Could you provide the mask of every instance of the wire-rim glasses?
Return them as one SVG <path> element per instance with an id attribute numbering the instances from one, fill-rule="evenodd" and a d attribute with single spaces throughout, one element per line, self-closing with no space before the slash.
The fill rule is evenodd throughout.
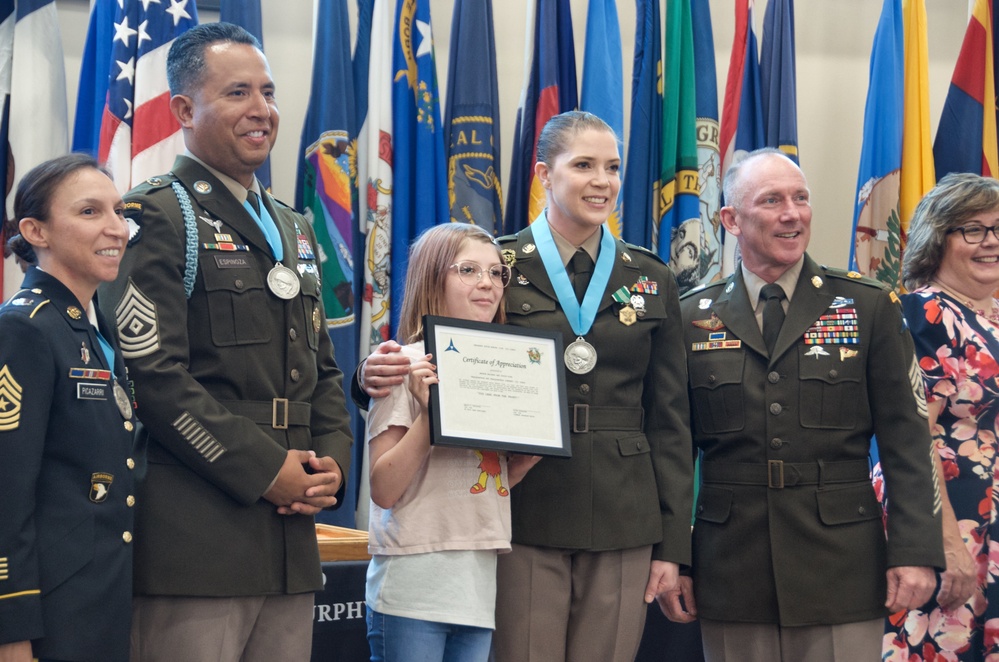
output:
<path id="1" fill-rule="evenodd" d="M 488 273 L 490 279 L 493 285 L 504 289 L 509 283 L 511 279 L 511 271 L 510 267 L 504 264 L 497 264 L 485 269 L 477 263 L 469 261 L 464 261 L 450 265 L 449 269 L 455 269 L 461 282 L 469 286 L 476 286 L 481 280 L 484 273 Z"/>

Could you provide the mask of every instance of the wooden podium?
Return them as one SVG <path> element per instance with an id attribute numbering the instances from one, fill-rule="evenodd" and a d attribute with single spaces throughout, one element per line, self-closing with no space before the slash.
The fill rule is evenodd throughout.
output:
<path id="1" fill-rule="evenodd" d="M 346 561 L 366 561 L 371 559 L 367 551 L 368 539 L 368 532 L 364 531 L 317 523 L 315 527 L 321 562 Z"/>

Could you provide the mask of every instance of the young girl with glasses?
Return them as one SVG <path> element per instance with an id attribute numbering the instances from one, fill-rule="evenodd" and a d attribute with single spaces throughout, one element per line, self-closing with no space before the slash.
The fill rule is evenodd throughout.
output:
<path id="1" fill-rule="evenodd" d="M 480 227 L 462 223 L 449 223 L 433 227 L 418 238 L 411 250 L 398 336 L 406 344 L 401 350 L 412 362 L 408 382 L 391 387 L 389 395 L 373 402 L 368 420 L 371 498 L 369 525 L 371 561 L 367 576 L 368 637 L 373 661 L 428 660 L 487 661 L 494 625 L 497 553 L 510 551 L 511 528 L 509 491 L 540 458 L 528 456 L 503 457 L 495 452 L 430 445 L 428 387 L 437 382 L 432 356 L 424 352 L 422 317 L 428 314 L 484 322 L 504 323 L 503 292 L 511 276 L 492 237 Z"/>

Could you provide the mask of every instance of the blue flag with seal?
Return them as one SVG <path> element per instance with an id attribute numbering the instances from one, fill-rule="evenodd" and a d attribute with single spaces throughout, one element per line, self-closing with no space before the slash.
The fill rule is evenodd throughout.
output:
<path id="1" fill-rule="evenodd" d="M 724 233 L 720 219 L 721 187 L 722 178 L 716 70 L 713 37 L 710 14 L 709 0 L 691 0 L 691 16 L 694 50 L 696 105 L 696 119 L 699 191 L 699 210 L 701 223 L 700 248 L 700 271 L 699 282 L 708 283 L 721 278 L 722 248 Z"/>
<path id="2" fill-rule="evenodd" d="M 864 116 L 863 138 L 858 175 L 849 268 L 894 287 L 899 283 L 901 264 L 900 177 L 902 152 L 904 76 L 904 38 L 901 0 L 884 0 L 871 51 L 869 84 Z"/>
<path id="3" fill-rule="evenodd" d="M 356 182 L 352 176 L 356 171 L 356 143 L 355 108 L 347 0 L 318 0 L 311 93 L 301 138 L 296 191 L 296 206 L 311 223 L 316 234 L 320 254 L 315 257 L 322 267 L 321 294 L 325 310 L 327 328 L 335 348 L 338 367 L 347 375 L 352 374 L 358 362 L 357 288 L 354 250 L 359 243 L 355 212 Z M 353 527 L 356 496 L 355 490 L 347 490 L 343 505 L 335 511 L 323 512 L 317 519 L 327 523 Z M 356 438 L 363 438 L 363 421 L 352 402 L 347 402 Z M 300 259 L 303 251 L 311 252 L 303 235 L 298 240 Z M 300 268 L 307 268 L 309 264 L 300 262 Z"/>
<path id="4" fill-rule="evenodd" d="M 455 0 L 452 23 L 448 87 L 444 131 L 447 142 L 447 173 L 448 203 L 451 221 L 474 223 L 494 234 L 502 224 L 501 185 L 499 176 L 500 158 L 500 120 L 492 5 L 492 0 Z"/>
<path id="5" fill-rule="evenodd" d="M 409 246 L 422 231 L 448 219 L 446 169 L 429 0 L 399 0 L 396 10 L 392 68 L 394 72 L 392 103 L 393 145 L 394 150 L 392 239 L 391 244 L 391 324 L 394 337 L 404 292 Z"/>
<path id="6" fill-rule="evenodd" d="M 700 242 L 701 226 L 699 210 L 699 185 L 696 131 L 696 103 L 693 40 L 689 0 L 667 0 L 667 27 L 664 68 L 663 118 L 659 218 L 654 228 L 652 247 L 669 264 L 677 278 L 681 294 L 698 283 L 700 272 Z"/>

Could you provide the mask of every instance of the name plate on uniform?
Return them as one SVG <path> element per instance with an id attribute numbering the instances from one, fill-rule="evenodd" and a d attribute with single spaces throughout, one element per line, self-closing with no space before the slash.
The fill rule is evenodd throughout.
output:
<path id="1" fill-rule="evenodd" d="M 109 392 L 109 387 L 107 383 L 95 383 L 81 382 L 76 384 L 77 388 L 77 399 L 94 400 L 107 400 Z"/>
<path id="2" fill-rule="evenodd" d="M 563 350 L 560 332 L 468 321 L 434 316 L 424 316 L 426 353 L 432 354 L 440 384 L 431 385 L 429 408 L 433 444 L 564 457 L 571 456 L 566 386 L 562 360 Z"/>

